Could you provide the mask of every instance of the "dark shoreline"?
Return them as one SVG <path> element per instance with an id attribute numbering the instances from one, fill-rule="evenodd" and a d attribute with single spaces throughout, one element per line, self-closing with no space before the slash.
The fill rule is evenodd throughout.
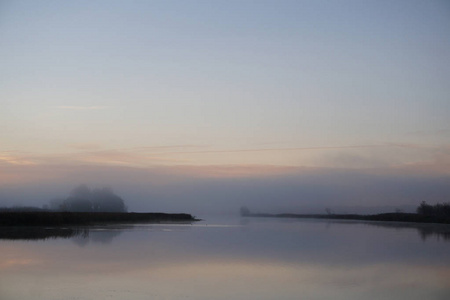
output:
<path id="1" fill-rule="evenodd" d="M 174 214 L 166 213 L 133 213 L 135 212 L 125 213 L 95 212 L 0 212 L 0 226 L 63 226 L 86 225 L 108 224 L 115 223 L 162 223 L 185 222 L 194 222 L 200 220 L 189 214 L 181 213 Z"/>
<path id="2" fill-rule="evenodd" d="M 430 216 L 413 213 L 386 213 L 370 215 L 346 214 L 290 214 L 286 213 L 280 214 L 251 213 L 250 213 L 248 214 L 243 214 L 242 217 L 259 217 L 282 218 L 298 218 L 321 219 L 344 220 L 378 221 L 393 222 L 400 222 L 423 223 L 429 223 L 450 224 L 450 220 L 449 218 L 434 216 Z"/>

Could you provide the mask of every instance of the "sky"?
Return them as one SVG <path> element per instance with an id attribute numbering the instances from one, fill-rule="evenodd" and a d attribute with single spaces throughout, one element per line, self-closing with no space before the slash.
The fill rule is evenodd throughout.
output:
<path id="1" fill-rule="evenodd" d="M 397 207 L 416 206 L 422 201 L 436 203 L 450 200 L 450 7 L 449 1 L 139 1 L 60 1 L 2 0 L 0 4 L 0 205 L 40 205 L 52 198 L 66 196 L 72 187 L 82 183 L 94 186 L 109 185 L 125 199 L 132 211 L 168 211 L 191 210 L 195 212 L 236 211 L 242 204 L 261 211 L 302 211 L 332 207 L 341 212 L 364 207 Z"/>

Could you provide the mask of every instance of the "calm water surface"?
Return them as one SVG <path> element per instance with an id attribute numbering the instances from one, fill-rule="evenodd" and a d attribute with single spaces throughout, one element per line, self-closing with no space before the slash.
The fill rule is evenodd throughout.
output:
<path id="1" fill-rule="evenodd" d="M 304 220 L 236 218 L 225 220 L 209 220 L 190 225 L 149 225 L 92 227 L 79 230 L 67 229 L 61 231 L 48 229 L 43 232 L 8 230 L 0 230 L 0 300 L 26 299 L 131 299 L 378 299 L 450 299 L 450 226 L 436 225 L 418 226 L 388 223 L 332 222 L 320 220 Z"/>

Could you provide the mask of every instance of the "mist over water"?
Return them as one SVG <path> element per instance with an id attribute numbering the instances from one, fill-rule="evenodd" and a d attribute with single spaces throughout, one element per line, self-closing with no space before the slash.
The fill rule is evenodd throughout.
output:
<path id="1" fill-rule="evenodd" d="M 191 213 L 200 217 L 205 214 L 236 213 L 241 206 L 246 206 L 255 212 L 278 213 L 290 212 L 303 213 L 324 213 L 327 207 L 335 213 L 375 213 L 392 212 L 399 209 L 405 212 L 414 212 L 416 207 L 423 201 L 433 204 L 448 201 L 450 194 L 450 178 L 446 177 L 439 177 L 420 175 L 371 175 L 356 171 L 335 171 L 331 172 L 307 171 L 297 174 L 259 177 L 237 178 L 216 178 L 198 177 L 187 174 L 164 174 L 164 172 L 99 167 L 88 169 L 72 174 L 70 178 L 63 176 L 55 181 L 9 185 L 0 188 L 0 206 L 29 205 L 40 207 L 53 199 L 65 198 L 72 189 L 82 183 L 95 187 L 110 186 L 122 197 L 129 211 L 154 212 L 158 211 L 175 213 L 182 212 Z"/>
<path id="2" fill-rule="evenodd" d="M 317 299 L 446 299 L 450 292 L 450 243 L 448 238 L 450 227 L 446 225 L 427 224 L 418 226 L 391 223 L 249 218 L 207 218 L 207 220 L 192 224 L 144 224 L 132 226 L 85 227 L 85 232 L 67 236 L 33 240 L 29 238 L 10 240 L 0 236 L 1 257 L 0 262 L 0 294 L 3 299 L 102 299 L 106 297 L 113 299 L 294 299 Z"/>

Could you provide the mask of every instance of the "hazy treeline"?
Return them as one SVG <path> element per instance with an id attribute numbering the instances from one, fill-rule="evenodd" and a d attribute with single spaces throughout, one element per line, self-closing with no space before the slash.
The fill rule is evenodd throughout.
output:
<path id="1" fill-rule="evenodd" d="M 417 213 L 422 215 L 446 218 L 450 218 L 450 203 L 439 203 L 434 205 L 430 205 L 423 201 L 417 209 Z"/>
<path id="2" fill-rule="evenodd" d="M 7 212 L 43 212 L 47 211 L 62 212 L 127 212 L 127 208 L 122 198 L 115 194 L 111 188 L 107 187 L 90 189 L 87 185 L 82 184 L 76 187 L 72 190 L 67 198 L 57 199 L 50 200 L 48 204 L 46 204 L 41 207 L 24 206 L 0 207 L 0 211 Z"/>
<path id="3" fill-rule="evenodd" d="M 424 201 L 416 208 L 416 213 L 405 213 L 401 212 L 389 213 L 384 213 L 368 215 L 352 214 L 335 214 L 327 210 L 327 214 L 304 214 L 284 213 L 280 214 L 260 213 L 251 213 L 247 207 L 240 207 L 240 215 L 244 217 L 265 217 L 288 218 L 303 218 L 326 219 L 356 220 L 367 221 L 383 221 L 406 222 L 431 223 L 443 223 L 450 224 L 450 203 L 439 203 L 431 206 Z"/>
<path id="4" fill-rule="evenodd" d="M 55 199 L 50 201 L 48 206 L 43 207 L 53 211 L 83 212 L 126 212 L 127 209 L 122 198 L 115 194 L 111 188 L 104 187 L 104 188 L 91 189 L 85 185 L 80 185 L 72 190 L 69 196 L 65 199 Z"/>
<path id="5" fill-rule="evenodd" d="M 48 208 L 43 208 L 31 206 L 13 206 L 11 207 L 0 207 L 0 212 L 34 212 L 39 211 L 43 212 L 44 211 L 48 211 Z"/>
<path id="6" fill-rule="evenodd" d="M 86 226 L 96 224 L 121 223 L 119 224 L 130 223 L 152 223 L 175 222 L 185 222 L 190 223 L 199 220 L 189 214 L 181 213 L 176 214 L 160 213 L 137 213 L 115 212 L 57 212 L 53 211 L 17 212 L 0 212 L 0 226 L 70 226 Z"/>

